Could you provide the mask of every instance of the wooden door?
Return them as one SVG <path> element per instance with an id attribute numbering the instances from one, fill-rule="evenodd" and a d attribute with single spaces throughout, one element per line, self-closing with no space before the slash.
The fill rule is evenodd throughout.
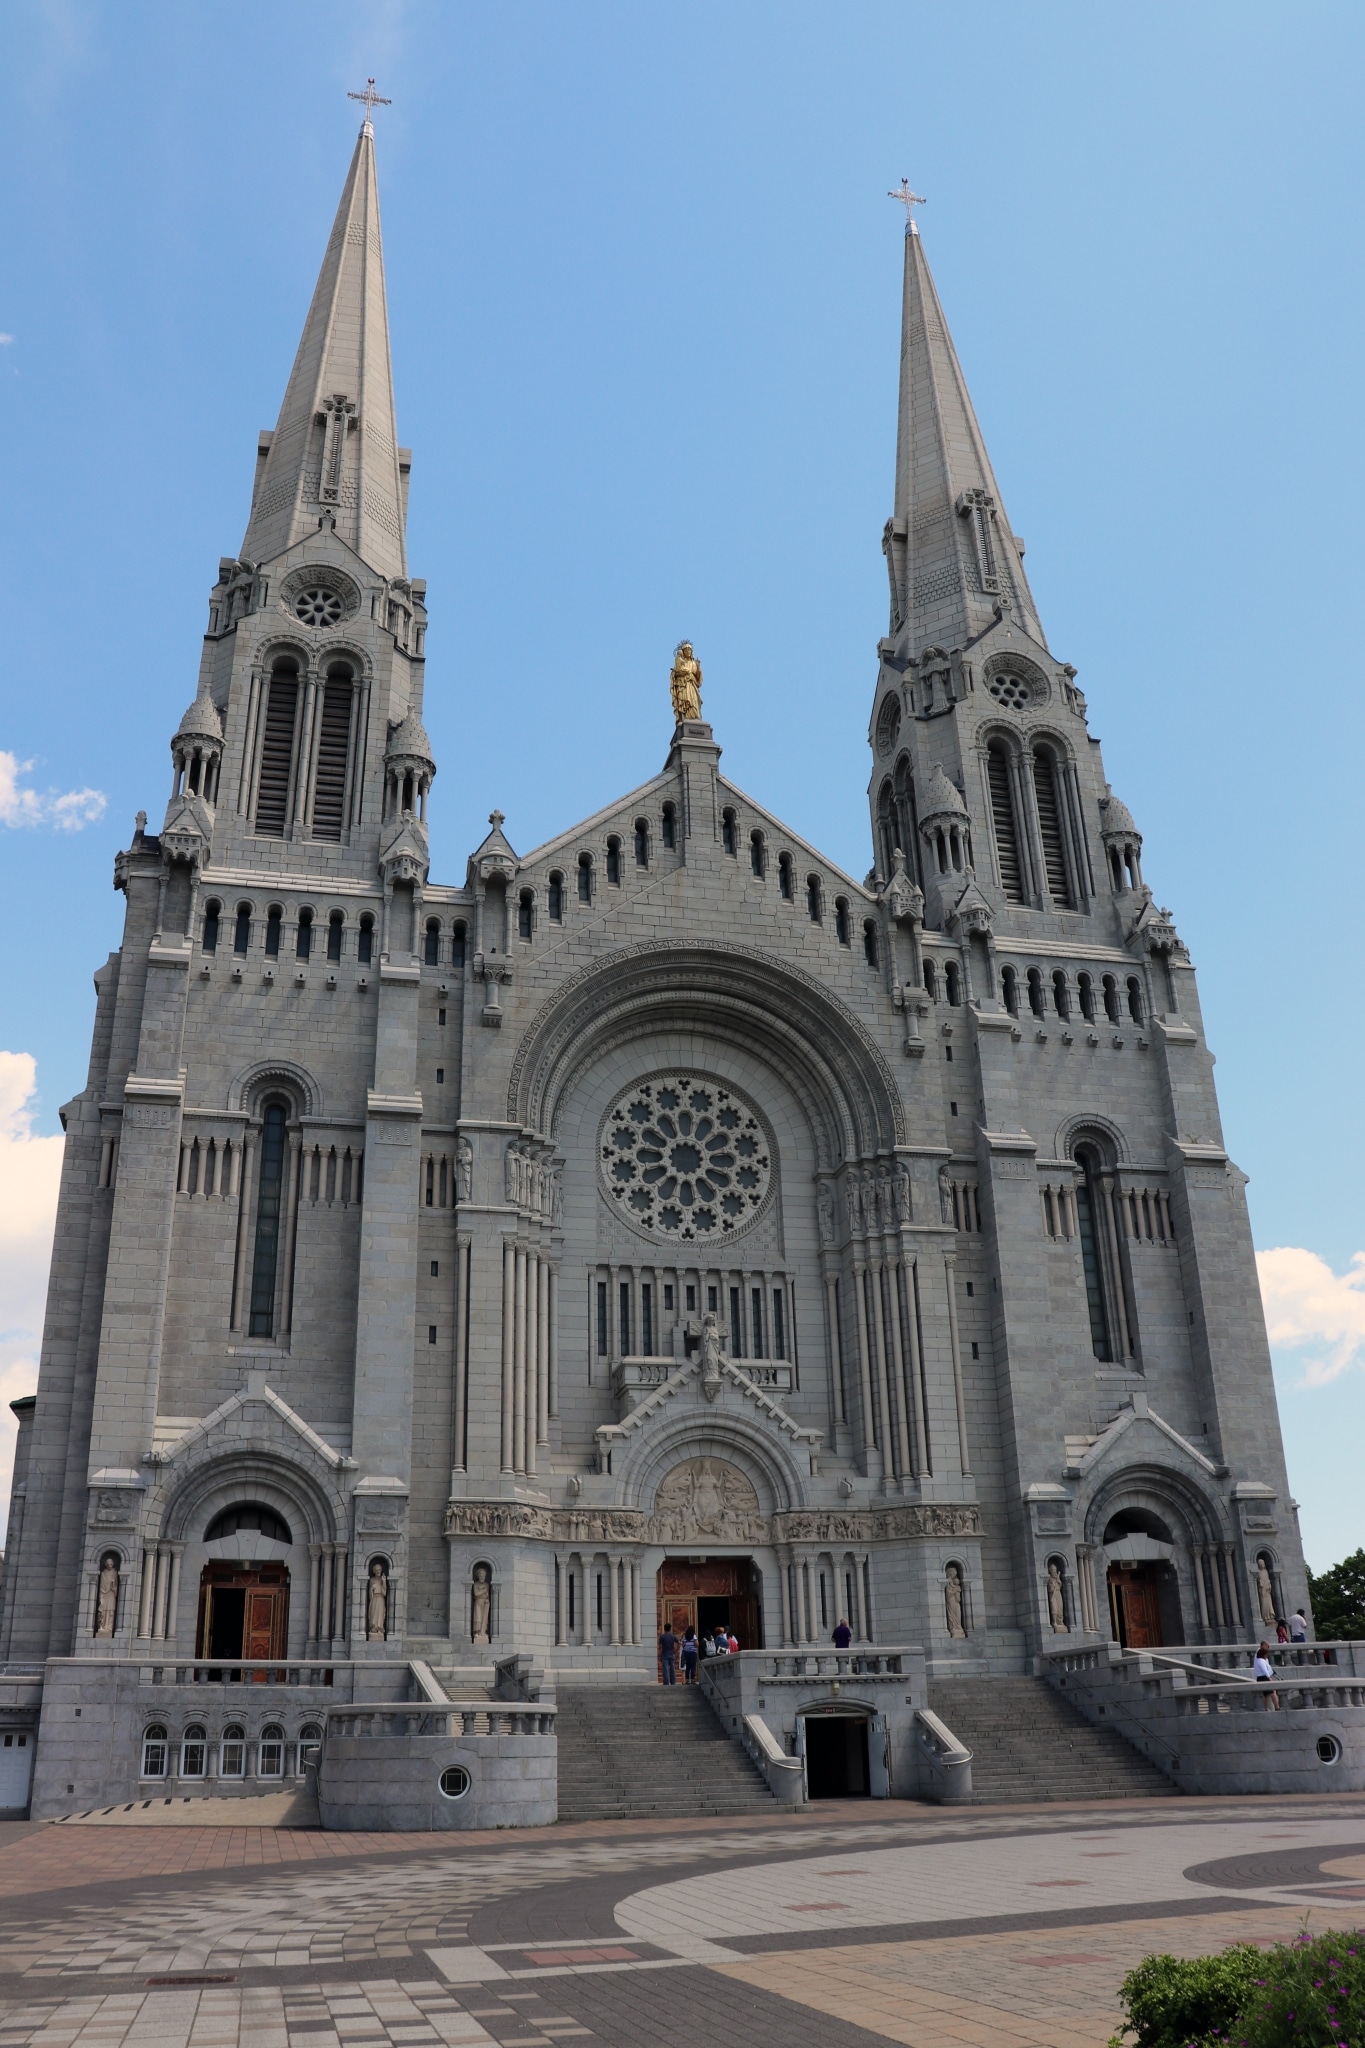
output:
<path id="1" fill-rule="evenodd" d="M 249 1587 L 246 1592 L 243 1643 L 243 1655 L 246 1660 L 264 1660 L 284 1655 L 285 1588 L 276 1584 Z"/>
<path id="2" fill-rule="evenodd" d="M 1127 1571 L 1117 1574 L 1114 1582 L 1116 1599 L 1121 1607 L 1125 1647 L 1136 1650 L 1158 1648 L 1163 1640 L 1157 1586 L 1154 1577 L 1145 1572 Z"/>

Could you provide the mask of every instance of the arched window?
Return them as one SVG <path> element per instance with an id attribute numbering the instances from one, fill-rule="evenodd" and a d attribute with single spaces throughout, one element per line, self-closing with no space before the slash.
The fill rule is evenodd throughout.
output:
<path id="1" fill-rule="evenodd" d="M 440 960 L 440 924 L 438 919 L 430 918 L 426 921 L 424 943 L 424 965 L 437 966 Z"/>
<path id="2" fill-rule="evenodd" d="M 313 932 L 313 910 L 304 907 L 299 913 L 296 940 L 296 958 L 306 961 L 310 958 Z"/>
<path id="3" fill-rule="evenodd" d="M 168 1767 L 168 1740 L 165 1725 L 153 1724 L 145 1728 L 142 1745 L 141 1776 L 145 1779 L 165 1779 Z"/>
<path id="4" fill-rule="evenodd" d="M 269 906 L 267 914 L 267 925 L 265 941 L 265 952 L 268 957 L 278 957 L 281 943 L 283 912 L 282 907 L 278 904 Z"/>
<path id="5" fill-rule="evenodd" d="M 895 794 L 894 807 L 898 844 L 904 856 L 908 873 L 912 879 L 918 879 L 918 840 L 917 815 L 912 774 L 908 758 L 902 755 L 895 768 Z"/>
<path id="6" fill-rule="evenodd" d="M 246 1501 L 232 1504 L 213 1517 L 205 1530 L 204 1541 L 210 1542 L 233 1536 L 242 1532 L 257 1533 L 272 1541 L 288 1544 L 293 1540 L 289 1525 L 277 1511 L 263 1503 Z"/>
<path id="7" fill-rule="evenodd" d="M 220 902 L 215 899 L 206 904 L 203 927 L 202 948 L 205 953 L 216 952 L 218 943 L 221 908 Z"/>
<path id="8" fill-rule="evenodd" d="M 1042 985 L 1041 973 L 1038 969 L 1033 968 L 1028 971 L 1027 977 L 1030 1009 L 1034 1017 L 1043 1018 L 1047 1014 Z"/>
<path id="9" fill-rule="evenodd" d="M 1103 991 L 1106 1016 L 1111 1023 L 1118 1024 L 1121 1020 L 1120 1001 L 1115 976 L 1106 974 L 1103 978 Z"/>
<path id="10" fill-rule="evenodd" d="M 807 878 L 806 891 L 808 914 L 812 922 L 821 922 L 823 914 L 822 893 L 819 875 L 811 874 Z"/>
<path id="11" fill-rule="evenodd" d="M 1144 1020 L 1144 1010 L 1140 980 L 1135 975 L 1127 979 L 1127 996 L 1129 1015 L 1134 1023 L 1141 1025 Z"/>
<path id="12" fill-rule="evenodd" d="M 613 836 L 607 840 L 606 871 L 608 885 L 619 886 L 622 878 L 621 843 L 619 837 Z"/>
<path id="13" fill-rule="evenodd" d="M 676 848 L 676 806 L 671 802 L 665 802 L 662 808 L 662 842 L 665 849 L 672 850 Z"/>
<path id="14" fill-rule="evenodd" d="M 207 1741 L 205 1727 L 193 1723 L 184 1730 L 181 1741 L 179 1775 L 183 1779 L 203 1779 L 207 1772 Z"/>
<path id="15" fill-rule="evenodd" d="M 646 868 L 649 863 L 649 836 L 648 821 L 644 818 L 638 818 L 634 825 L 634 859 L 637 867 Z"/>
<path id="16" fill-rule="evenodd" d="M 299 689 L 298 666 L 291 658 L 276 659 L 265 694 L 256 805 L 255 829 L 259 835 L 284 837 L 291 801 Z"/>
<path id="17" fill-rule="evenodd" d="M 895 869 L 895 849 L 898 843 L 892 783 L 888 777 L 881 785 L 877 801 L 877 864 L 883 877 L 889 878 Z"/>
<path id="18" fill-rule="evenodd" d="M 242 1778 L 245 1774 L 245 1730 L 240 1724 L 230 1723 L 224 1729 L 220 1744 L 219 1763 L 219 1775 L 224 1778 Z"/>
<path id="19" fill-rule="evenodd" d="M 342 956 L 344 929 L 344 914 L 340 911 L 333 911 L 329 916 L 327 934 L 327 958 L 329 962 L 338 962 Z"/>
<path id="20" fill-rule="evenodd" d="M 263 1779 L 274 1779 L 283 1776 L 284 1766 L 284 1730 L 280 1725 L 271 1723 L 262 1729 L 258 1747 L 257 1776 Z"/>
<path id="21" fill-rule="evenodd" d="M 547 914 L 552 922 L 562 922 L 564 907 L 563 875 L 556 870 L 549 875 L 547 886 Z"/>
<path id="22" fill-rule="evenodd" d="M 579 902 L 591 903 L 593 895 L 593 863 L 591 854 L 585 852 L 579 855 L 577 865 L 577 885 Z"/>
<path id="23" fill-rule="evenodd" d="M 312 817 L 314 838 L 340 842 L 345 822 L 346 797 L 353 687 L 351 670 L 344 662 L 331 664 L 321 695 Z"/>
<path id="24" fill-rule="evenodd" d="M 878 934 L 875 920 L 865 919 L 863 927 L 863 940 L 865 959 L 868 966 L 875 969 L 878 964 Z"/>
<path id="25" fill-rule="evenodd" d="M 1114 1356 L 1106 1298 L 1100 1238 L 1103 1214 L 1103 1191 L 1100 1185 L 1102 1163 L 1094 1145 L 1082 1144 L 1076 1148 L 1074 1157 L 1081 1172 L 1075 1190 L 1078 1229 L 1093 1351 L 1098 1361 L 1110 1362 Z"/>
<path id="26" fill-rule="evenodd" d="M 737 855 L 737 831 L 736 812 L 728 807 L 722 812 L 722 840 L 724 851 L 733 858 Z"/>
<path id="27" fill-rule="evenodd" d="M 1019 990 L 1017 970 L 1012 966 L 1006 966 L 1002 972 L 1003 996 L 1006 1009 L 1011 1015 L 1019 1016 Z"/>
<path id="28" fill-rule="evenodd" d="M 766 870 L 766 849 L 764 835 L 761 830 L 756 829 L 750 832 L 750 851 L 751 873 L 758 878 L 763 878 Z"/>
<path id="29" fill-rule="evenodd" d="M 372 913 L 363 913 L 359 921 L 357 955 L 358 963 L 364 965 L 372 964 L 374 929 L 375 921 Z"/>
<path id="30" fill-rule="evenodd" d="M 1081 1012 L 1084 1019 L 1090 1022 L 1095 1021 L 1095 996 L 1092 975 L 1083 971 L 1078 977 L 1078 989 Z"/>
<path id="31" fill-rule="evenodd" d="M 452 928 L 452 967 L 457 970 L 462 970 L 466 964 L 467 944 L 467 925 L 462 921 L 457 921 Z"/>
<path id="32" fill-rule="evenodd" d="M 938 1002 L 937 970 L 934 961 L 926 957 L 923 962 L 923 981 L 924 987 L 932 1002 Z"/>
<path id="33" fill-rule="evenodd" d="M 309 1721 L 300 1728 L 296 1753 L 296 1776 L 303 1777 L 309 1764 L 316 1766 L 319 1760 L 323 1733 L 322 1725 Z"/>
<path id="34" fill-rule="evenodd" d="M 952 1006 L 961 1006 L 961 987 L 960 968 L 956 961 L 949 960 L 944 967 L 947 1001 Z"/>
<path id="35" fill-rule="evenodd" d="M 851 926 L 847 899 L 839 896 L 835 903 L 836 938 L 842 945 L 851 945 Z"/>
<path id="36" fill-rule="evenodd" d="M 779 855 L 779 885 L 782 898 L 788 901 L 794 900 L 794 875 L 792 857 L 784 852 Z"/>
<path id="37" fill-rule="evenodd" d="M 1032 758 L 1033 779 L 1043 858 L 1043 866 L 1049 895 L 1055 907 L 1074 908 L 1074 901 L 1067 861 L 1063 823 L 1063 798 L 1058 760 L 1050 748 L 1039 746 L 1034 748 Z"/>
<path id="38" fill-rule="evenodd" d="M 238 905 L 235 919 L 234 936 L 234 953 L 239 956 L 247 954 L 249 948 L 251 924 L 251 904 L 243 902 Z"/>
<path id="39" fill-rule="evenodd" d="M 987 766 L 992 820 L 1001 886 L 1007 902 L 1023 903 L 1025 899 L 1020 852 L 1020 839 L 1015 809 L 1010 760 L 1007 748 L 1002 741 L 993 741 L 987 749 Z"/>
<path id="40" fill-rule="evenodd" d="M 524 889 L 519 892 L 518 907 L 518 938 L 523 941 L 530 941 L 533 935 L 534 915 L 534 895 L 530 889 Z"/>
<path id="41" fill-rule="evenodd" d="M 1054 1006 L 1059 1019 L 1069 1019 L 1071 1012 L 1070 996 L 1065 971 L 1059 969 L 1054 971 L 1052 978 Z"/>
<path id="42" fill-rule="evenodd" d="M 250 1335 L 254 1337 L 274 1335 L 275 1300 L 287 1146 L 287 1108 L 277 1100 L 266 1105 L 263 1118 L 250 1314 Z"/>

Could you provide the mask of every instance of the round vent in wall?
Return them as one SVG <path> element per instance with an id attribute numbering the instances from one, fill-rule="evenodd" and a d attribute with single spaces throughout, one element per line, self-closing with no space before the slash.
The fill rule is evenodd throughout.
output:
<path id="1" fill-rule="evenodd" d="M 669 1072 L 641 1082 L 619 1096 L 604 1119 L 599 1148 L 599 1169 L 604 1193 L 626 1221 L 659 1241 L 700 1245 L 721 1240 L 752 1222 L 766 1205 L 773 1184 L 772 1145 L 756 1110 L 735 1088 L 689 1072 Z"/>

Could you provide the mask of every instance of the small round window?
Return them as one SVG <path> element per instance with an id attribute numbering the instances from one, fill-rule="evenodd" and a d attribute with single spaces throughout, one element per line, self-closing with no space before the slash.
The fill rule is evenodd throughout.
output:
<path id="1" fill-rule="evenodd" d="M 294 610 L 297 617 L 306 624 L 315 628 L 338 624 L 342 617 L 344 609 L 343 600 L 336 591 L 319 586 L 311 586 L 300 592 L 294 602 Z"/>
<path id="2" fill-rule="evenodd" d="M 996 701 L 1010 709 L 1021 709 L 1031 701 L 1032 693 L 1029 684 L 1018 676 L 1006 673 L 993 676 L 988 683 L 989 692 Z"/>
<path id="3" fill-rule="evenodd" d="M 1322 1735 L 1316 1741 L 1316 1751 L 1319 1761 L 1325 1765 L 1333 1765 L 1339 1760 L 1342 1753 L 1342 1746 L 1339 1740 L 1331 1735 Z"/>
<path id="4" fill-rule="evenodd" d="M 454 1765 L 443 1770 L 439 1781 L 441 1793 L 447 1798 L 456 1799 L 463 1797 L 470 1790 L 471 1780 L 470 1774 L 464 1766 Z"/>

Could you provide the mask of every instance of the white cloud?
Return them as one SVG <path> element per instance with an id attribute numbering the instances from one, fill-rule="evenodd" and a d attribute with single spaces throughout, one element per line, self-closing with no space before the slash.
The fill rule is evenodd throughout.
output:
<path id="1" fill-rule="evenodd" d="M 5 332 L 0 332 L 0 346 L 9 346 L 14 342 L 15 338 L 12 334 Z"/>
<path id="2" fill-rule="evenodd" d="M 0 748 L 0 824 L 11 827 L 41 826 L 49 825 L 59 830 L 74 831 L 98 820 L 106 809 L 107 800 L 103 793 L 89 788 L 62 793 L 51 789 L 44 792 L 21 786 L 20 779 L 33 768 L 33 761 L 20 762 L 15 754 Z"/>
<path id="3" fill-rule="evenodd" d="M 17 1425 L 9 1405 L 12 1400 L 35 1391 L 39 1352 L 64 1140 L 61 1136 L 38 1135 L 32 1129 L 37 1064 L 30 1054 L 0 1051 L 0 1526 L 7 1522 L 10 1482 Z"/>
<path id="4" fill-rule="evenodd" d="M 1347 1274 L 1339 1275 L 1318 1255 L 1304 1248 L 1282 1247 L 1258 1253 L 1257 1262 L 1269 1338 L 1273 1348 L 1303 1353 L 1304 1385 L 1322 1387 L 1355 1365 L 1365 1364 L 1365 1251 L 1354 1253 Z"/>

